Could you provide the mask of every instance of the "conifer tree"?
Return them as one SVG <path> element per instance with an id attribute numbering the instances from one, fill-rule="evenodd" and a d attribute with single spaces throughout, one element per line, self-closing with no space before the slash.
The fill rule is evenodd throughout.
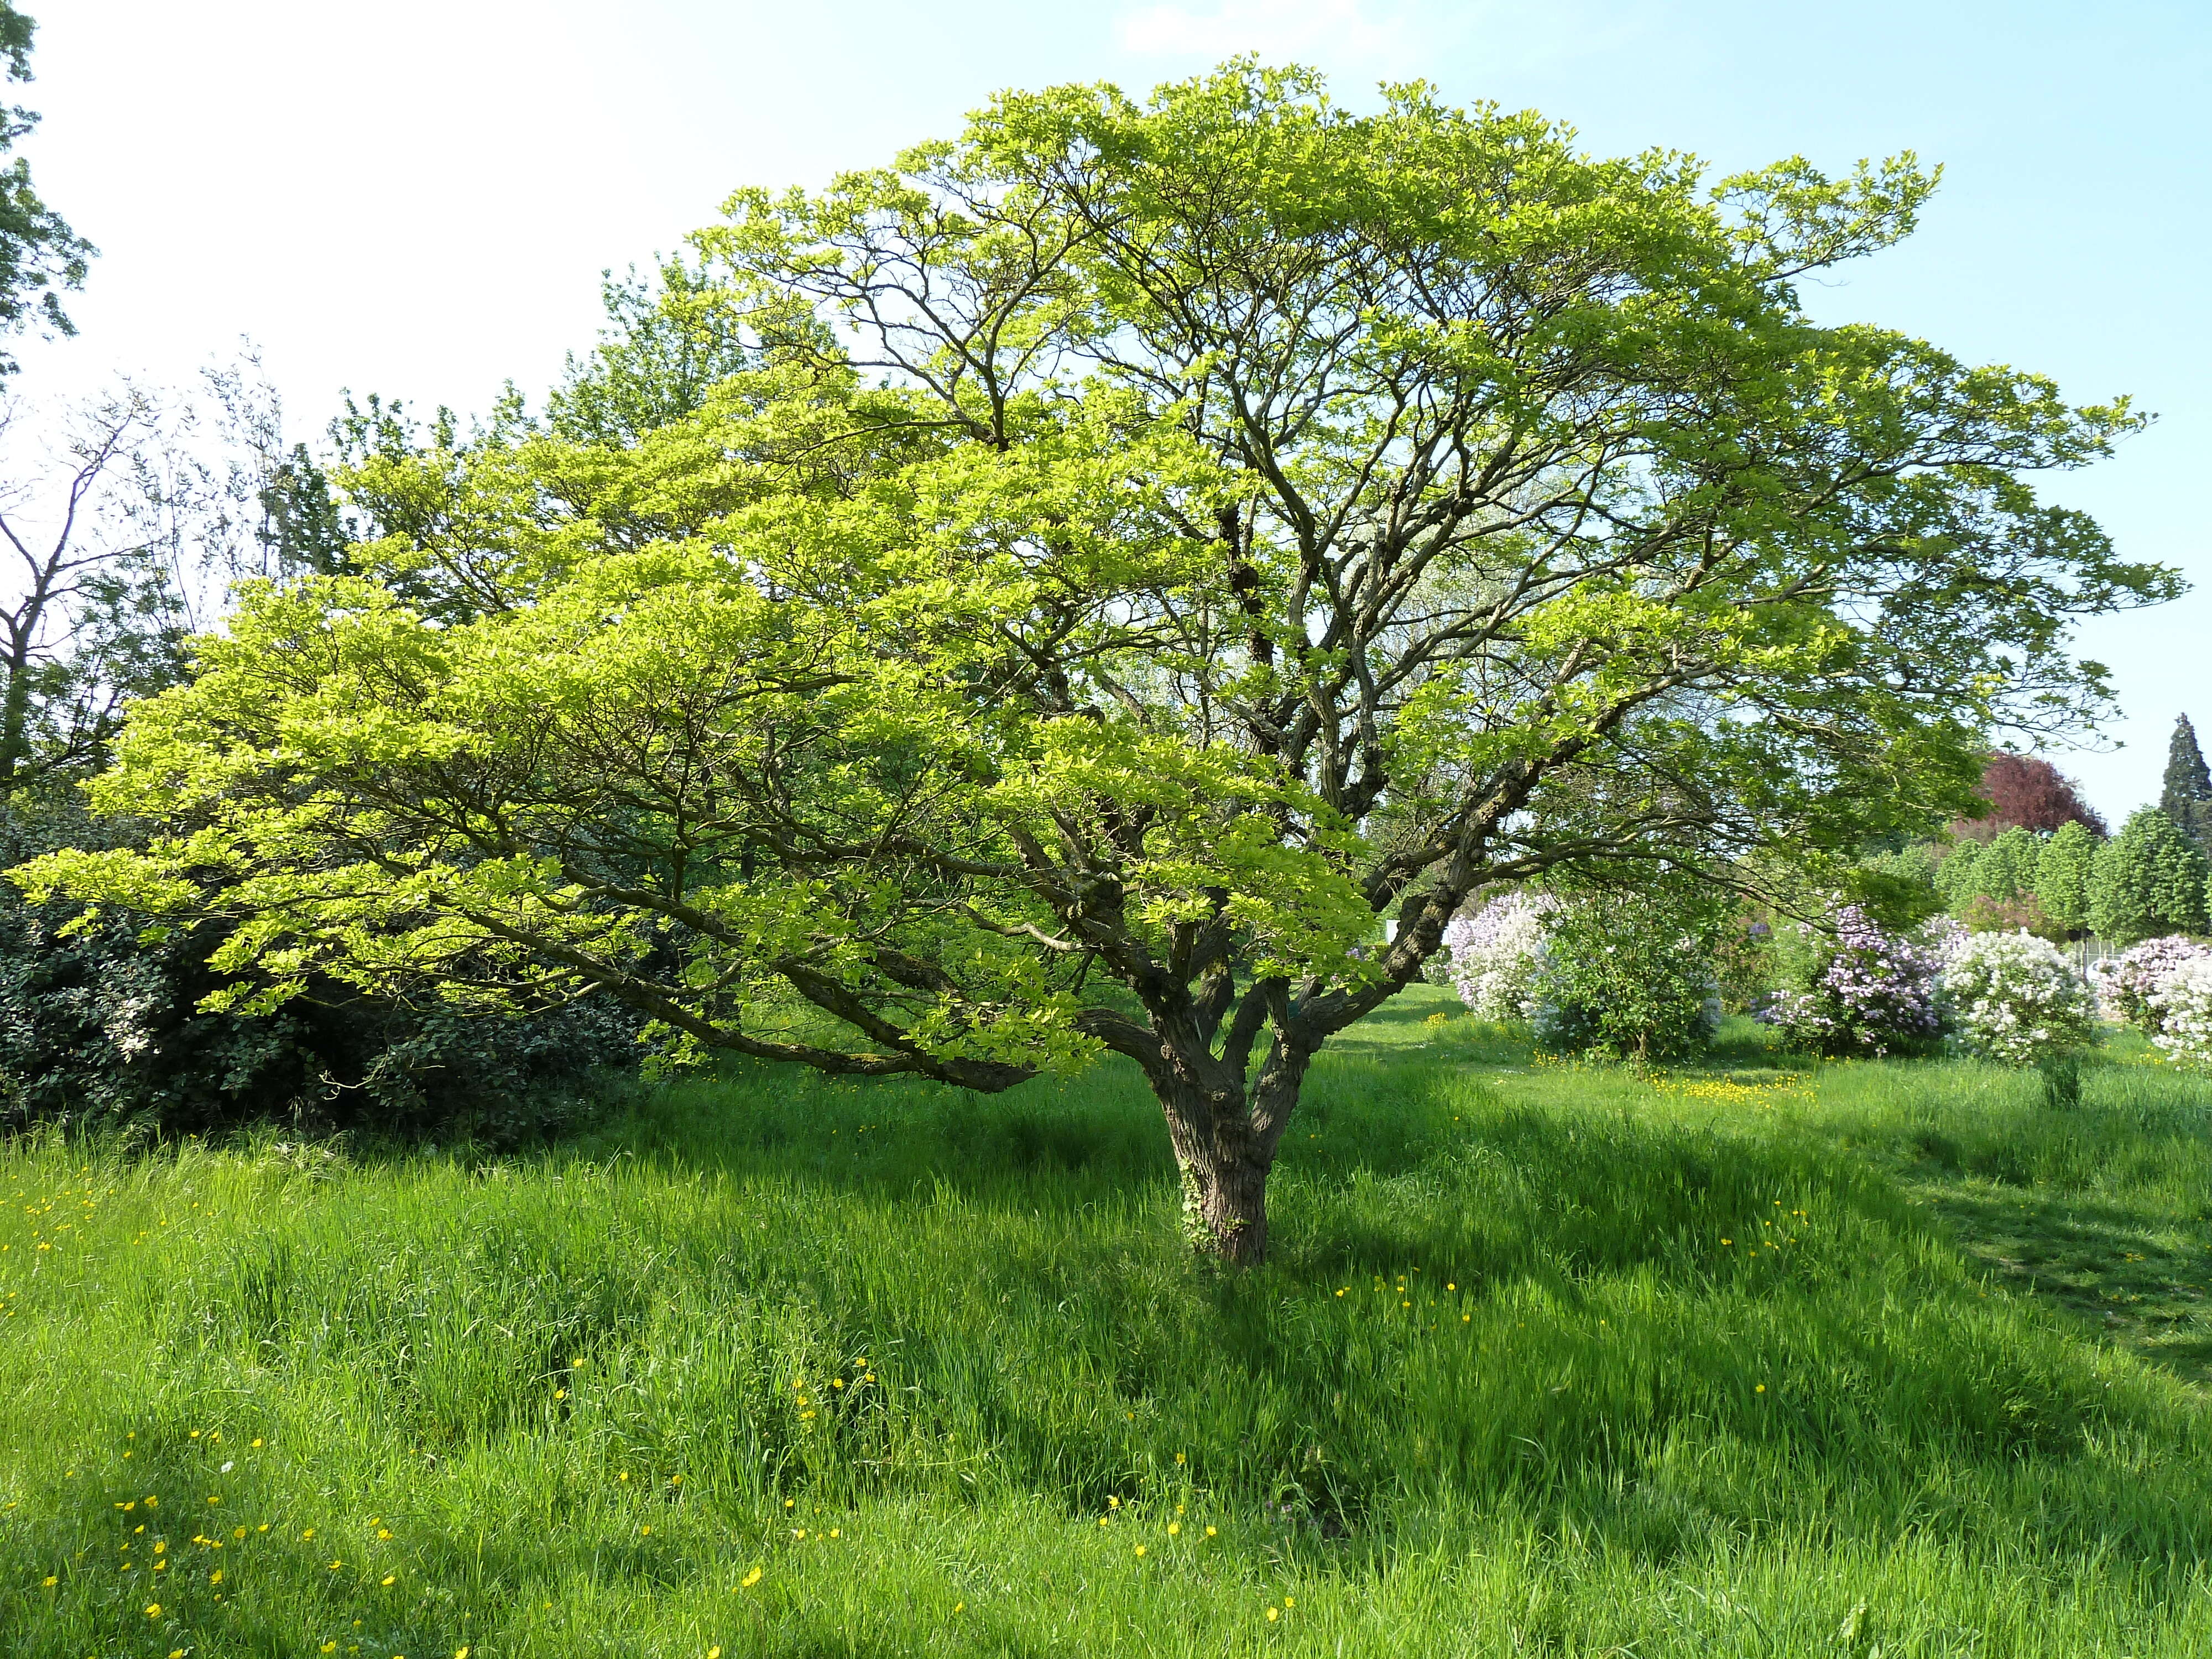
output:
<path id="1" fill-rule="evenodd" d="M 2203 850 L 2212 850 L 2212 773 L 2199 746 L 2191 720 L 2185 714 L 2179 716 L 2170 742 L 2169 757 L 2164 776 L 2160 810 Z"/>
<path id="2" fill-rule="evenodd" d="M 2090 884 L 2089 918 L 2094 932 L 2110 944 L 2123 946 L 2160 934 L 2204 932 L 2208 869 L 2205 856 L 2161 810 L 2145 807 L 2132 814 L 2118 836 L 2105 844 L 2097 855 Z"/>

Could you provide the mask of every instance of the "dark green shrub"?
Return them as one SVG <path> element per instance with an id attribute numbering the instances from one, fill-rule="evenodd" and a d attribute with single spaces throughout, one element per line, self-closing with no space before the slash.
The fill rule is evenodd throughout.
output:
<path id="1" fill-rule="evenodd" d="M 12 884 L 0 882 L 0 1133 L 41 1123 L 132 1122 L 163 1133 L 201 1133 L 247 1121 L 277 1121 L 311 1133 L 351 1127 L 405 1135 L 461 1133 L 506 1144 L 557 1129 L 586 1107 L 596 1073 L 637 1064 L 636 1022 L 619 1009 L 591 1002 L 524 1018 L 468 1018 L 434 1002 L 421 1008 L 368 997 L 331 981 L 265 1017 L 204 1012 L 195 1005 L 219 983 L 204 962 L 216 940 L 202 936 L 142 943 L 142 919 L 114 912 L 65 934 L 76 906 L 32 907 Z M 0 868 L 62 843 L 88 845 L 117 834 L 65 799 L 0 808 Z"/>

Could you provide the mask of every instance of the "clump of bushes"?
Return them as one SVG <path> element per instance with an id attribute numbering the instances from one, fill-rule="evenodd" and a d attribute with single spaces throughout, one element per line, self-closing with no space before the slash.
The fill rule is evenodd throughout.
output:
<path id="1" fill-rule="evenodd" d="M 2163 1018 L 2154 1000 L 2180 968 L 2195 960 L 2212 956 L 2212 949 L 2178 933 L 2147 939 L 2094 964 L 2092 970 L 2102 1009 L 2106 1017 L 2127 1023 L 2155 1037 Z"/>
<path id="2" fill-rule="evenodd" d="M 1613 891 L 1601 896 L 1514 893 L 1493 898 L 1473 916 L 1456 920 L 1446 932 L 1452 981 L 1470 1009 L 1481 1018 L 1528 1024 L 1540 1048 L 1556 1054 L 1602 1054 L 1643 1061 L 1681 1060 L 1705 1048 L 1718 1021 L 1719 1000 L 1713 963 L 1722 925 L 1715 907 L 1662 886 L 1648 891 Z"/>
<path id="3" fill-rule="evenodd" d="M 1823 922 L 1783 927 L 1746 960 L 1764 962 L 1783 981 L 1760 1004 L 1757 1016 L 1798 1048 L 1832 1058 L 1900 1056 L 1939 1052 L 1946 1044 L 2001 1063 L 2043 1070 L 2057 1099 L 2074 1099 L 2078 1053 L 2097 1040 L 2098 995 L 2057 945 L 2024 932 L 1971 933 L 1947 917 L 1911 928 L 1886 926 L 1863 904 L 1838 901 Z M 1707 1045 L 1718 1019 L 1716 959 L 1735 933 L 1717 908 L 1662 887 L 1595 897 L 1519 893 L 1499 896 L 1446 930 L 1451 980 L 1469 1007 L 1485 1018 L 1526 1022 L 1540 1048 L 1554 1053 L 1602 1053 L 1647 1061 L 1685 1059 Z M 2173 994 L 2174 1016 L 2153 1005 L 2175 961 L 2206 962 L 2201 1030 L 2212 1053 L 2212 953 L 2179 939 L 2130 953 L 2135 978 L 2108 970 L 2141 1009 L 2161 1020 L 2199 1018 L 2195 980 Z"/>
<path id="4" fill-rule="evenodd" d="M 1539 1047 L 1556 1053 L 1602 1053 L 1645 1062 L 1686 1059 L 1709 1045 L 1721 1013 L 1712 963 L 1719 919 L 1709 910 L 1665 891 L 1604 895 L 1562 906 L 1549 931 L 1548 952 L 1534 1027 Z"/>
<path id="5" fill-rule="evenodd" d="M 1835 911 L 1826 928 L 1795 928 L 1792 950 L 1785 955 L 1793 981 L 1775 992 L 1759 1011 L 1758 1018 L 1778 1029 L 1795 1046 L 1829 1057 L 1877 1056 L 1927 1052 L 1939 1042 L 1945 1026 L 1941 999 L 1942 958 L 1937 945 L 1883 929 L 1863 908 L 1847 903 Z"/>
<path id="6" fill-rule="evenodd" d="M 1478 1018 L 1499 1023 L 1530 1020 L 1538 1010 L 1542 971 L 1547 961 L 1547 919 L 1558 904 L 1549 896 L 1514 891 L 1492 899 L 1473 915 L 1457 915 L 1447 925 L 1443 941 L 1449 957 L 1449 978 L 1464 1003 Z"/>

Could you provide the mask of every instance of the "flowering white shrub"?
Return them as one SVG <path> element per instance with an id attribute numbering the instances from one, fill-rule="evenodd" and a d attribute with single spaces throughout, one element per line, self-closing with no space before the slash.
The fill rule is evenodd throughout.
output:
<path id="1" fill-rule="evenodd" d="M 2097 1004 L 2090 987 L 2063 955 L 2050 942 L 2022 933 L 1970 933 L 1953 943 L 1942 977 L 1959 1032 L 1970 1048 L 1990 1058 L 2016 1066 L 2049 1065 L 2094 1040 Z"/>
<path id="2" fill-rule="evenodd" d="M 2175 1062 L 2212 1071 L 2212 954 L 2201 954 L 2180 963 L 2148 999 L 2159 1022 L 2153 1040 Z"/>
<path id="3" fill-rule="evenodd" d="M 1532 1018 L 1539 1003 L 1539 984 L 1547 959 L 1547 918 L 1558 902 L 1548 896 L 1514 892 L 1492 899 L 1472 917 L 1455 917 L 1445 929 L 1443 940 L 1451 957 L 1450 977 L 1463 1002 L 1480 1018 L 1502 1022 Z"/>
<path id="4" fill-rule="evenodd" d="M 2192 960 L 2212 958 L 2212 950 L 2182 935 L 2169 935 L 2144 941 L 2093 965 L 2092 973 L 2106 1018 L 2124 1021 L 2154 1035 L 2162 1023 L 2153 1000 L 2180 968 Z"/>

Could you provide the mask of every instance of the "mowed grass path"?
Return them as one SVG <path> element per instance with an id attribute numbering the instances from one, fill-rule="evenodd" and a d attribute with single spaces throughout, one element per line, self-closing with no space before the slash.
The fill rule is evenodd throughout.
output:
<path id="1" fill-rule="evenodd" d="M 2120 1056 L 2090 1071 L 2078 1111 L 2045 1107 L 2033 1079 L 1955 1063 L 1787 1069 L 1759 1054 L 1652 1082 L 1614 1070 L 1535 1066 L 1424 991 L 1387 1011 L 1321 1062 L 1273 1190 L 1278 1260 L 1242 1278 L 1197 1271 L 1177 1244 L 1173 1177 L 1155 1107 L 1120 1066 L 994 1099 L 762 1072 L 645 1096 L 591 1136 L 538 1156 L 337 1154 L 270 1141 L 139 1152 L 49 1139 L 0 1154 L 0 1648 L 8 1656 L 660 1656 L 984 1654 L 2201 1655 L 2212 1650 L 2212 1435 L 2201 1297 L 2212 1261 L 2212 1088 Z"/>

